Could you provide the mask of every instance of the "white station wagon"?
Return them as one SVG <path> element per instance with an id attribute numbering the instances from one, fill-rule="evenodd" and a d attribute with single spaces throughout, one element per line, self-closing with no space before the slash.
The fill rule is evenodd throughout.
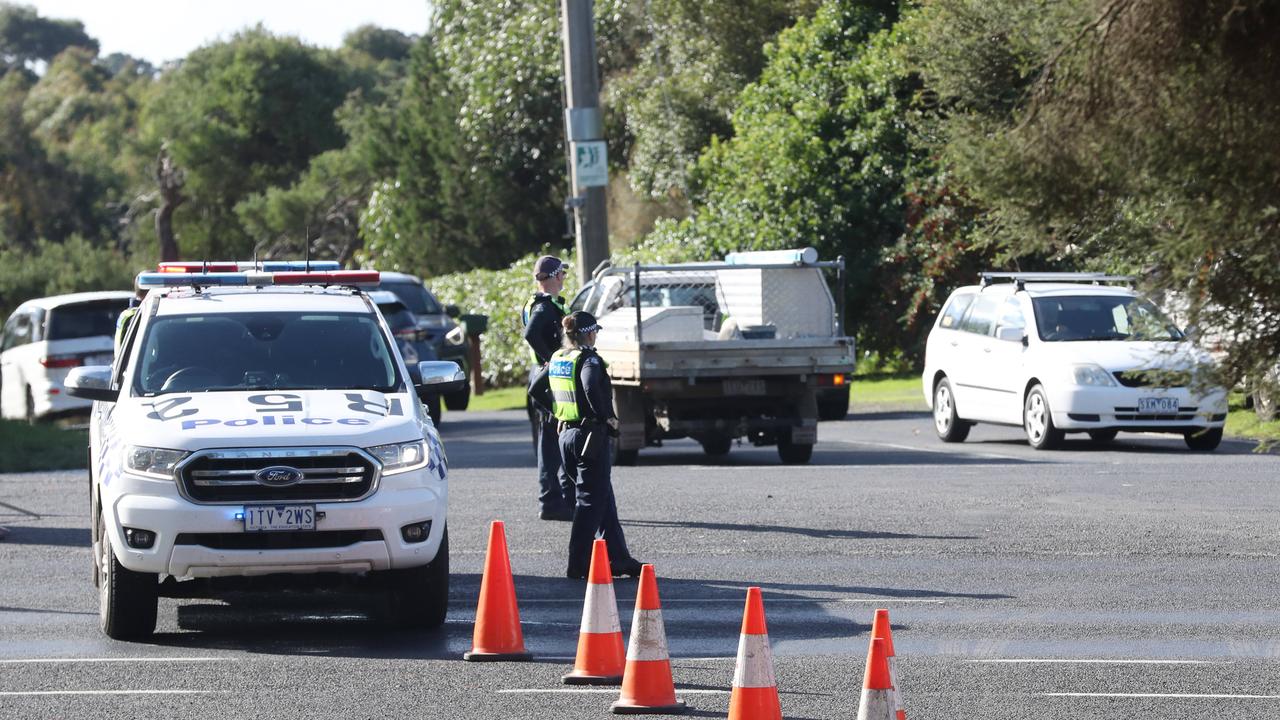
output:
<path id="1" fill-rule="evenodd" d="M 1022 426 L 1032 447 L 1043 450 L 1060 445 L 1066 433 L 1087 432 L 1095 443 L 1111 442 L 1120 431 L 1181 434 L 1192 450 L 1212 451 L 1220 444 L 1227 412 L 1227 390 L 1200 385 L 1198 371 L 1213 362 L 1208 354 L 1196 348 L 1158 308 L 1121 283 L 1130 279 L 1090 273 L 983 273 L 982 284 L 958 289 L 948 299 L 927 340 L 923 392 L 932 410 L 937 434 L 945 442 L 962 442 L 975 422 Z"/>

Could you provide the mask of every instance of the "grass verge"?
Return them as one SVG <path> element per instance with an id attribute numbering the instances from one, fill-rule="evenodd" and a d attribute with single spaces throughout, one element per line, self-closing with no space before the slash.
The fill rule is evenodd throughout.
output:
<path id="1" fill-rule="evenodd" d="M 903 374 L 899 375 L 882 375 L 854 376 L 851 385 L 851 396 L 850 407 L 852 412 L 871 410 L 915 410 L 924 411 L 928 409 L 922 394 L 920 377 L 915 374 Z"/>
<path id="2" fill-rule="evenodd" d="M 480 396 L 472 395 L 468 410 L 484 411 L 525 409 L 526 389 L 522 386 L 493 389 L 486 389 L 485 393 Z"/>
<path id="3" fill-rule="evenodd" d="M 84 469 L 87 458 L 88 433 L 84 430 L 68 430 L 53 424 L 43 424 L 29 425 L 25 422 L 0 420 L 0 467 L 0 473 L 72 469 Z"/>

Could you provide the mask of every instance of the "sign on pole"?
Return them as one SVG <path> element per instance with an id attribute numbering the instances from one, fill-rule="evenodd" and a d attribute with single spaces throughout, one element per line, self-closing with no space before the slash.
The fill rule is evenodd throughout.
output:
<path id="1" fill-rule="evenodd" d="M 583 141 L 573 143 L 573 153 L 577 183 L 578 187 L 600 187 L 607 186 L 608 180 L 607 145 L 605 141 L 601 140 Z"/>

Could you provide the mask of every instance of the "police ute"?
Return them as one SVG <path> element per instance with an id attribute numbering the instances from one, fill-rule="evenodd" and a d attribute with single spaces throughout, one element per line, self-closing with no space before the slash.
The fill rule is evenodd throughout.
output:
<path id="1" fill-rule="evenodd" d="M 68 394 L 94 401 L 90 423 L 90 504 L 95 583 L 100 592 L 100 629 L 118 639 L 145 637 L 155 631 L 158 597 L 214 597 L 242 590 L 310 590 L 317 586 L 354 585 L 375 588 L 386 601 L 378 605 L 396 625 L 435 628 L 445 621 L 448 594 L 447 463 L 442 444 L 420 395 L 458 391 L 465 379 L 454 362 L 405 363 L 385 320 L 361 288 L 377 286 L 378 272 L 337 270 L 337 263 L 263 262 L 259 263 L 167 263 L 138 277 L 138 286 L 149 291 L 127 328 L 113 365 L 74 367 L 65 381 Z"/>

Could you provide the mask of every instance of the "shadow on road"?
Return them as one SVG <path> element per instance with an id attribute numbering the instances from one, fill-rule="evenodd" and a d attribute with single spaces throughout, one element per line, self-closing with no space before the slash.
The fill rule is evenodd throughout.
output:
<path id="1" fill-rule="evenodd" d="M 622 519 L 623 524 L 643 527 L 666 528 L 682 528 L 731 531 L 792 534 L 821 539 L 926 539 L 949 540 L 975 540 L 978 536 L 944 535 L 926 535 L 871 531 L 824 529 L 761 524 L 746 524 L 676 521 L 632 520 Z"/>
<path id="2" fill-rule="evenodd" d="M 188 601 L 177 607 L 179 632 L 158 633 L 149 642 L 170 647 L 233 650 L 259 654 L 393 659 L 458 660 L 470 645 L 473 614 L 482 577 L 465 573 L 451 576 L 450 620 L 438 631 L 405 631 L 376 621 L 380 598 L 371 592 L 342 592 L 267 594 L 237 594 L 224 601 Z M 842 640 L 865 635 L 870 629 L 872 599 L 913 599 L 918 601 L 958 599 L 986 601 L 1009 599 L 1007 594 L 958 592 L 940 589 L 879 587 L 830 583 L 745 583 L 670 577 L 660 578 L 667 632 L 675 653 L 677 647 L 707 652 L 730 656 L 736 644 L 747 586 L 761 586 L 769 618 L 770 635 L 775 641 Z M 585 582 L 556 577 L 517 575 L 515 579 L 527 646 L 534 654 L 559 658 L 572 655 L 577 640 Z M 613 581 L 625 632 L 628 627 L 638 581 L 628 578 Z M 867 623 L 848 619 L 852 607 L 860 618 L 865 613 Z"/>
<path id="3" fill-rule="evenodd" d="M 38 545 L 68 547 L 91 547 L 90 531 L 86 528 L 53 528 L 9 525 L 10 534 L 4 539 L 4 543 L 14 545 Z"/>

